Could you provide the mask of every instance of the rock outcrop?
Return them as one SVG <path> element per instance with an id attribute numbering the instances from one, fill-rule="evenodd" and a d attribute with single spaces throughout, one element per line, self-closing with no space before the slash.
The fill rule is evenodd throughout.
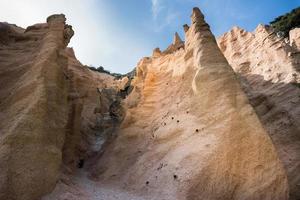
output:
<path id="1" fill-rule="evenodd" d="M 300 28 L 296 28 L 292 30 L 291 30 L 289 34 L 290 45 L 299 51 L 300 51 Z"/>
<path id="2" fill-rule="evenodd" d="M 81 160 L 86 160 L 90 157 L 101 152 L 103 146 L 108 140 L 112 139 L 114 130 L 122 120 L 124 113 L 121 106 L 120 86 L 127 83 L 115 81 L 113 77 L 105 73 L 97 73 L 83 66 L 75 57 L 73 49 L 66 49 L 63 53 L 68 58 L 67 71 L 67 75 L 69 82 L 68 97 L 69 109 L 68 122 L 66 136 L 66 141 L 64 147 L 64 164 L 74 170 Z"/>
<path id="3" fill-rule="evenodd" d="M 250 80 L 239 83 L 239 66 L 229 57 L 233 70 L 218 47 L 216 40 L 199 9 L 194 7 L 191 26 L 184 25 L 185 42 L 176 33 L 172 44 L 164 51 L 155 48 L 152 57 L 142 58 L 134 71 L 116 78 L 109 74 L 91 70 L 76 59 L 73 49 L 66 47 L 74 33 L 71 26 L 67 25 L 64 15 L 54 15 L 49 17 L 46 23 L 30 26 L 26 30 L 10 24 L 0 23 L 0 184 L 0 200 L 58 200 L 131 199 L 184 199 L 188 200 L 205 199 L 276 199 L 281 200 L 288 199 L 288 182 L 285 171 L 269 136 L 256 115 L 262 116 L 260 110 L 251 95 L 267 85 L 259 83 L 257 91 L 252 89 Z M 292 84 L 294 92 L 298 83 L 298 75 L 294 68 L 297 60 L 292 59 L 288 66 L 288 72 L 276 76 L 268 72 L 261 74 L 265 78 L 269 77 Z M 297 57 L 298 52 L 288 45 L 279 48 L 279 40 L 268 49 L 293 49 L 288 53 L 280 50 L 276 56 Z M 296 153 L 296 132 L 291 132 L 286 142 L 291 144 L 292 152 Z M 262 41 L 268 43 L 272 35 L 263 27 L 259 27 Z M 218 43 L 228 59 L 226 49 L 238 39 L 230 42 Z M 294 116 L 290 112 L 275 116 L 279 119 L 290 119 Z M 279 137 L 274 142 L 284 163 L 281 150 L 282 145 Z M 272 123 L 270 119 L 266 121 L 261 120 L 272 135 Z M 294 168 L 287 168 L 289 176 L 296 173 L 296 162 L 291 162 Z M 251 103 L 256 109 L 256 114 L 242 89 L 246 91 Z M 243 36 L 252 39 L 252 35 L 243 32 Z M 252 71 L 243 64 L 242 71 Z M 277 65 L 273 69 L 284 69 Z M 268 100 L 268 94 L 261 99 Z M 281 95 L 278 101 L 285 100 Z M 266 112 L 271 109 L 266 105 Z M 298 182 L 297 176 L 292 181 Z M 292 127 L 293 123 L 287 125 Z"/>
<path id="4" fill-rule="evenodd" d="M 113 184 L 147 199 L 288 199 L 288 189 L 286 176 L 272 143 L 267 133 L 263 128 L 240 86 L 234 72 L 219 49 L 215 40 L 199 9 L 194 8 L 192 18 L 192 24 L 186 33 L 185 47 L 170 53 L 142 59 L 137 66 L 137 74 L 132 82 L 134 89 L 125 101 L 127 109 L 125 119 L 121 125 L 117 138 L 106 150 L 93 169 L 92 177 L 96 178 L 103 183 Z"/>
<path id="5" fill-rule="evenodd" d="M 0 23 L 0 82 L 0 128 L 1 132 L 0 147 L 0 200 L 35 200 L 52 191 L 60 177 L 62 162 L 66 168 L 74 170 L 80 161 L 101 152 L 101 148 L 107 141 L 113 137 L 113 131 L 123 116 L 118 87 L 118 83 L 112 76 L 91 71 L 76 60 L 73 50 L 65 48 L 74 33 L 71 26 L 65 24 L 65 15 L 54 15 L 47 18 L 47 23 L 30 26 L 25 30 L 16 26 L 4 23 Z M 99 93 L 99 91 L 108 87 L 112 93 Z"/>
<path id="6" fill-rule="evenodd" d="M 1 112 L 0 119 L 0 195 L 0 199 L 15 200 L 30 200 L 37 199 L 42 195 L 49 192 L 54 188 L 59 173 L 62 154 L 61 150 L 64 143 L 65 135 L 65 126 L 67 122 L 67 83 L 64 75 L 67 58 L 60 53 L 65 48 L 66 40 L 69 40 L 71 36 L 71 28 L 65 26 L 65 17 L 62 15 L 56 15 L 47 19 L 49 23 L 34 25 L 25 30 L 8 24 L 1 23 L 0 28 L 1 35 L 0 68 L 0 108 Z"/>
<path id="7" fill-rule="evenodd" d="M 300 134 L 300 107 L 298 106 L 300 102 L 300 91 L 299 87 L 300 79 L 300 53 L 298 48 L 299 40 L 299 29 L 295 29 L 291 31 L 290 38 L 291 44 L 286 43 L 284 39 L 276 36 L 270 27 L 259 25 L 253 33 L 248 32 L 240 28 L 236 27 L 229 32 L 220 37 L 218 41 L 220 48 L 235 71 L 238 75 L 242 86 L 261 121 L 270 135 L 279 155 L 280 158 L 284 165 L 288 175 L 290 191 L 290 199 L 300 199 L 300 194 Z"/>

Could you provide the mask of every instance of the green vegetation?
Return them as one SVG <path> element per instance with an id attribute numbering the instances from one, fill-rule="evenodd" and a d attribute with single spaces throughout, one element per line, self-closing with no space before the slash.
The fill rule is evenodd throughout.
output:
<path id="1" fill-rule="evenodd" d="M 133 79 L 134 75 L 135 77 L 135 72 L 136 72 L 135 68 L 131 71 L 126 74 L 115 73 L 111 73 L 111 72 L 105 69 L 103 68 L 105 67 L 100 66 L 97 68 L 93 66 L 85 66 L 88 67 L 90 70 L 95 71 L 101 73 L 105 73 L 115 77 L 117 79 L 121 79 L 126 76 L 130 79 Z"/>
<path id="2" fill-rule="evenodd" d="M 288 37 L 289 35 L 289 31 L 294 28 L 299 27 L 300 27 L 300 7 L 293 9 L 292 11 L 284 15 L 277 17 L 274 21 L 270 22 L 270 24 L 274 29 L 276 33 L 278 33 L 284 37 Z"/>
<path id="3" fill-rule="evenodd" d="M 100 66 L 97 68 L 93 66 L 88 66 L 89 69 L 95 71 L 102 73 L 112 74 L 110 72 L 110 71 L 104 69 L 104 67 Z"/>

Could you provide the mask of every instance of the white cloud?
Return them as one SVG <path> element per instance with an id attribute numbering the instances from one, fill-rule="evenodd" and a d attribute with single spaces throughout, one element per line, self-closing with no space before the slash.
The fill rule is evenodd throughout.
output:
<path id="1" fill-rule="evenodd" d="M 151 0 L 152 6 L 152 15 L 154 19 L 158 19 L 157 18 L 160 12 L 163 8 L 161 2 L 162 4 L 161 0 Z"/>
<path id="2" fill-rule="evenodd" d="M 111 71 L 124 73 L 132 69 L 141 57 L 149 54 L 147 46 L 147 42 L 137 41 L 134 33 L 131 33 L 126 30 L 120 30 L 118 23 L 111 15 L 111 12 L 102 1 L 92 0 L 25 0 L 0 0 L 1 9 L 0 16 L 0 21 L 6 21 L 24 27 L 41 22 L 45 22 L 47 17 L 50 15 L 58 13 L 64 13 L 67 18 L 67 23 L 73 26 L 75 34 L 69 45 L 74 47 L 77 58 L 84 64 L 91 64 L 95 66 L 101 65 L 108 68 Z"/>
<path id="3" fill-rule="evenodd" d="M 169 5 L 167 4 L 172 4 L 172 1 L 170 0 L 151 0 L 151 8 L 152 16 L 154 24 L 154 31 L 156 32 L 160 32 L 165 28 L 171 25 L 173 25 L 176 19 L 179 15 L 178 10 L 176 10 Z"/>

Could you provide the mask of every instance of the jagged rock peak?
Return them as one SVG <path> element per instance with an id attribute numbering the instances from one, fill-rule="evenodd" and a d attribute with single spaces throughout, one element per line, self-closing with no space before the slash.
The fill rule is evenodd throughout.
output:
<path id="1" fill-rule="evenodd" d="M 153 52 L 152 56 L 155 57 L 161 56 L 161 52 L 162 53 L 160 49 L 161 48 L 155 48 L 153 51 Z"/>
<path id="2" fill-rule="evenodd" d="M 262 24 L 260 24 L 256 27 L 255 32 L 256 33 L 268 33 L 270 31 L 270 27 L 266 25 Z"/>
<path id="3" fill-rule="evenodd" d="M 193 10 L 191 18 L 192 26 L 194 26 L 193 31 L 191 31 L 195 33 L 198 32 L 207 31 L 209 30 L 210 32 L 210 26 L 206 23 L 204 15 L 202 13 L 199 8 L 195 7 L 194 9 L 193 7 Z"/>
<path id="4" fill-rule="evenodd" d="M 246 30 L 238 26 L 233 26 L 231 31 L 236 32 L 243 32 Z"/>
<path id="5" fill-rule="evenodd" d="M 182 43 L 183 42 L 180 37 L 178 33 L 176 32 L 173 39 L 173 45 L 177 45 Z"/>
<path id="6" fill-rule="evenodd" d="M 181 39 L 178 33 L 176 32 L 174 36 L 172 44 L 168 46 L 168 48 L 162 52 L 158 52 L 161 50 L 157 49 L 154 49 L 153 56 L 153 57 L 157 57 L 158 56 L 172 53 L 180 49 L 184 48 L 185 44 L 184 43 Z"/>
<path id="7" fill-rule="evenodd" d="M 230 37 L 234 38 L 242 36 L 244 36 L 248 35 L 250 38 L 252 35 L 252 33 L 240 27 L 236 26 L 235 26 L 228 32 L 224 33 L 221 37 L 222 39 L 222 37 L 226 37 L 230 35 Z"/>
<path id="8" fill-rule="evenodd" d="M 187 42 L 188 42 L 190 47 L 194 48 L 194 52 L 196 52 L 197 56 L 195 56 L 197 59 L 200 66 L 205 66 L 212 65 L 216 63 L 227 63 L 226 59 L 225 58 L 222 54 L 217 45 L 216 39 L 211 31 L 209 26 L 206 22 L 204 18 L 204 16 L 201 12 L 199 8 L 194 8 L 193 11 L 191 18 L 192 22 L 192 25 L 190 29 L 189 34 L 187 38 Z"/>
<path id="9" fill-rule="evenodd" d="M 71 39 L 74 35 L 74 29 L 73 31 L 72 26 L 67 24 L 66 26 L 65 24 L 64 33 L 64 37 L 65 41 L 64 41 L 66 46 L 68 45 Z"/>
<path id="10" fill-rule="evenodd" d="M 71 25 L 66 24 L 66 18 L 64 14 L 56 14 L 49 16 L 47 19 L 47 24 L 50 26 L 60 27 L 59 29 L 63 28 L 65 30 L 63 31 L 64 37 L 64 45 L 67 46 L 74 34 L 74 32 Z"/>
<path id="11" fill-rule="evenodd" d="M 185 34 L 189 29 L 190 27 L 186 24 L 184 24 L 183 27 Z"/>
<path id="12" fill-rule="evenodd" d="M 62 23 L 60 22 L 64 23 L 66 22 L 66 18 L 64 14 L 56 14 L 49 16 L 47 19 L 47 23 Z"/>
<path id="13" fill-rule="evenodd" d="M 192 23 L 202 22 L 205 23 L 204 19 L 204 15 L 203 14 L 198 7 L 194 7 L 193 9 L 191 19 L 192 17 Z"/>

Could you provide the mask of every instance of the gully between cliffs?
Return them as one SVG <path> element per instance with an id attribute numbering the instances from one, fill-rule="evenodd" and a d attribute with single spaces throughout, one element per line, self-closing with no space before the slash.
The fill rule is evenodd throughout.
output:
<path id="1" fill-rule="evenodd" d="M 286 173 L 271 139 L 250 103 L 249 99 L 243 91 L 237 75 L 219 48 L 217 42 L 199 9 L 194 7 L 191 18 L 191 26 L 184 25 L 185 42 L 176 33 L 173 42 L 165 51 L 155 49 L 152 56 L 141 59 L 136 68 L 136 73 L 116 78 L 111 74 L 83 66 L 76 58 L 73 49 L 66 47 L 73 34 L 72 27 L 65 23 L 66 19 L 64 15 L 54 15 L 49 17 L 46 23 L 30 26 L 26 30 L 9 24 L 0 24 L 0 129 L 0 200 L 94 200 L 98 199 L 113 200 L 117 199 L 128 200 L 177 200 L 222 199 L 227 200 L 250 199 L 263 199 L 286 200 L 290 194 Z"/>

